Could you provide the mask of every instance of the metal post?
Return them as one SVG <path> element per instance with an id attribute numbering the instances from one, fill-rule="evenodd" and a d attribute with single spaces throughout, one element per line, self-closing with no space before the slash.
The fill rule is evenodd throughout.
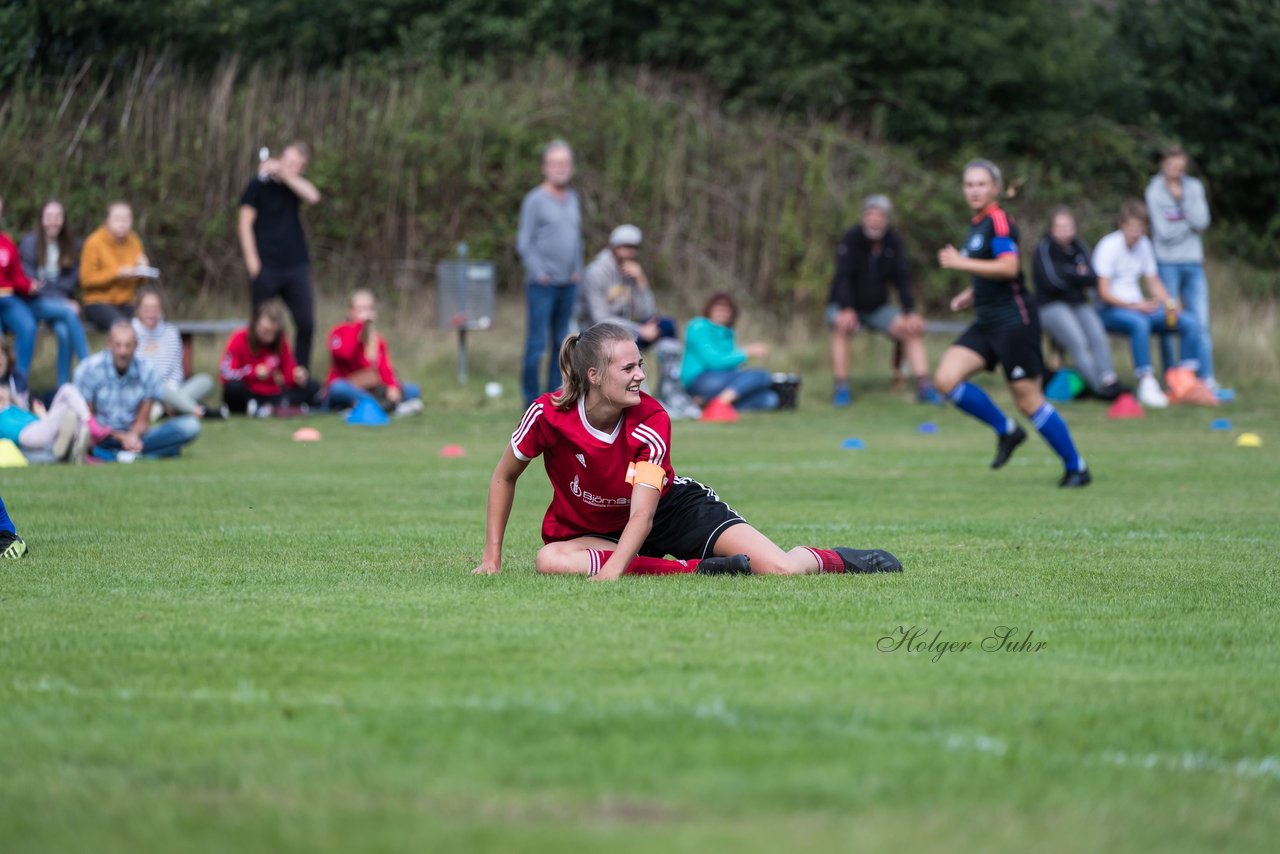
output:
<path id="1" fill-rule="evenodd" d="M 460 385 L 466 385 L 468 376 L 467 355 L 467 331 L 465 327 L 459 327 L 458 332 L 458 381 Z"/>

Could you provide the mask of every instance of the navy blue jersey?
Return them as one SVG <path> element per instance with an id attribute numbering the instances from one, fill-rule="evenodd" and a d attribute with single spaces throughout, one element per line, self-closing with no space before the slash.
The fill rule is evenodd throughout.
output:
<path id="1" fill-rule="evenodd" d="M 1014 279 L 991 279 L 976 274 L 971 276 L 977 324 L 984 328 L 998 328 L 1030 325 L 1031 319 L 1028 309 L 1022 274 L 1020 270 Z M 991 261 L 1008 254 L 1018 255 L 1019 232 L 1017 226 L 999 206 L 993 203 L 973 219 L 962 254 L 966 257 Z"/>

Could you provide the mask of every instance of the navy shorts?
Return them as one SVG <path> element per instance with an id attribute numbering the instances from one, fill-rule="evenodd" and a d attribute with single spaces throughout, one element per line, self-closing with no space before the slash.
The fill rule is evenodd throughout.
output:
<path id="1" fill-rule="evenodd" d="M 1002 365 L 1007 381 L 1039 378 L 1043 373 L 1043 364 L 1041 348 L 1041 334 L 1039 324 L 1033 319 L 1031 323 L 992 329 L 971 324 L 953 344 L 972 350 L 984 359 L 986 370 L 992 371 L 997 363 Z"/>
<path id="2" fill-rule="evenodd" d="M 677 476 L 659 501 L 651 532 L 638 553 L 647 557 L 670 557 L 681 560 L 700 559 L 713 556 L 715 544 L 724 531 L 736 524 L 746 524 L 745 520 L 719 497 L 712 489 L 691 479 Z M 602 537 L 616 542 L 621 535 L 620 531 Z"/>

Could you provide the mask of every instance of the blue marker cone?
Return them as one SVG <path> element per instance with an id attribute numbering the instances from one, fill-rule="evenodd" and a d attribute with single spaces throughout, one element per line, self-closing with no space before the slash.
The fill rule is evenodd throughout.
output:
<path id="1" fill-rule="evenodd" d="M 918 432 L 924 434 L 936 434 L 939 429 L 937 424 L 932 422 L 924 422 L 919 425 Z"/>
<path id="2" fill-rule="evenodd" d="M 864 443 L 861 439 L 852 437 L 844 440 L 841 447 L 847 450 L 858 450 L 866 448 Z"/>
<path id="3" fill-rule="evenodd" d="M 1232 429 L 1232 422 L 1228 419 L 1220 418 L 1212 421 L 1209 428 L 1214 431 L 1228 431 Z"/>

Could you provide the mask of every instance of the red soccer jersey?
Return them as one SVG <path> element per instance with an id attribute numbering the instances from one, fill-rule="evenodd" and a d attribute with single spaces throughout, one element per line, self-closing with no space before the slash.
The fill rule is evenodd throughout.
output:
<path id="1" fill-rule="evenodd" d="M 556 408 L 546 393 L 532 403 L 511 438 L 513 451 L 520 460 L 528 461 L 542 453 L 547 474 L 553 488 L 553 497 L 543 521 L 542 534 L 545 543 L 590 535 L 613 534 L 622 530 L 629 519 L 632 486 L 625 481 L 632 462 L 646 461 L 663 467 L 668 486 L 675 476 L 669 453 L 671 426 L 667 412 L 655 399 L 641 391 L 641 403 L 626 409 L 612 433 L 604 433 L 588 424 L 582 399 L 564 411 Z"/>
<path id="2" fill-rule="evenodd" d="M 325 384 L 330 384 L 339 379 L 343 379 L 358 371 L 371 367 L 375 368 L 384 386 L 391 387 L 399 386 L 384 338 L 379 335 L 375 364 L 370 362 L 367 356 L 364 343 L 359 340 L 363 324 L 359 322 L 349 322 L 334 326 L 329 335 L 329 347 L 331 359 L 331 369 Z"/>
<path id="3" fill-rule="evenodd" d="M 220 378 L 224 383 L 234 380 L 242 380 L 251 394 L 263 397 L 273 397 L 283 394 L 285 389 L 295 386 L 293 374 L 297 365 L 284 334 L 280 334 L 278 350 L 253 350 L 249 344 L 248 328 L 243 328 L 233 333 L 229 339 L 220 366 Z M 266 378 L 258 377 L 257 367 L 265 366 Z"/>

